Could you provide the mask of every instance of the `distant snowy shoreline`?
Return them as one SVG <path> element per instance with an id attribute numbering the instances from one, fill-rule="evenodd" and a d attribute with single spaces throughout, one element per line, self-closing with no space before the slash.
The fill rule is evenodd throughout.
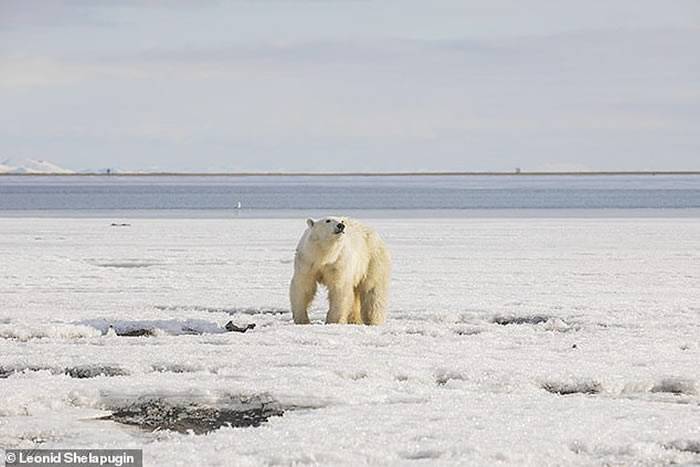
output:
<path id="1" fill-rule="evenodd" d="M 74 174 L 74 171 L 59 166 L 50 162 L 42 160 L 24 159 L 21 160 L 7 159 L 0 163 L 0 175 L 39 175 L 43 174 L 52 175 L 67 175 Z"/>

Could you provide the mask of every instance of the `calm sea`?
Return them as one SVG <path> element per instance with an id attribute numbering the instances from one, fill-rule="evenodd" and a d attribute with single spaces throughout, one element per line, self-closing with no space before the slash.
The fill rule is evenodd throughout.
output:
<path id="1" fill-rule="evenodd" d="M 0 217 L 32 217 L 36 216 L 69 217 L 292 217 L 333 213 L 364 217 L 383 216 L 397 217 L 444 216 L 472 217 L 553 216 L 596 217 L 600 216 L 647 217 L 700 217 L 700 175 L 578 176 L 344 176 L 322 177 L 280 176 L 84 176 L 77 177 L 47 176 L 0 176 Z"/>

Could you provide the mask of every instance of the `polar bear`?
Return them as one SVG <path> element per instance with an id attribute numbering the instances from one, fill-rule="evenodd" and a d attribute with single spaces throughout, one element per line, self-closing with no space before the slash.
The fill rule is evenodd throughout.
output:
<path id="1" fill-rule="evenodd" d="M 307 309 L 314 297 L 319 283 L 328 289 L 329 310 L 326 319 L 326 323 L 345 323 L 375 325 L 384 323 L 390 277 L 391 260 L 390 255 L 383 241 L 375 231 L 357 221 L 341 217 L 326 217 L 317 221 L 307 219 L 307 228 L 299 242 L 295 253 L 294 273 L 290 287 L 290 299 L 294 322 L 298 324 L 309 324 Z"/>

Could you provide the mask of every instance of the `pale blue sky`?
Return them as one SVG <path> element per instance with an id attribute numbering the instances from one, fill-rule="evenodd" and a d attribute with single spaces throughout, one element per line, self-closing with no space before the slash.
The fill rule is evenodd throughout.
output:
<path id="1" fill-rule="evenodd" d="M 10 1 L 0 1 L 0 159 L 42 158 L 73 169 L 116 167 L 129 170 L 459 170 L 564 169 L 625 170 L 700 169 L 700 2 L 696 0 L 653 1 L 637 0 L 592 1 L 518 0 L 438 1 L 284 0 L 185 2 Z"/>

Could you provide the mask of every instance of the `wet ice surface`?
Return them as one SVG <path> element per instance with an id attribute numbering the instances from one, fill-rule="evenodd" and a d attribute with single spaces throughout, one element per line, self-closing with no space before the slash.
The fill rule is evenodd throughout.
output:
<path id="1" fill-rule="evenodd" d="M 700 219 L 371 219 L 394 253 L 392 300 L 386 326 L 293 326 L 286 301 L 292 254 L 304 219 L 219 220 L 129 219 L 130 228 L 111 228 L 123 219 L 0 219 L 0 447 L 142 447 L 147 465 L 345 464 L 430 462 L 438 464 L 570 465 L 700 463 Z M 322 298 L 313 306 L 312 319 L 322 322 L 326 304 Z M 226 323 L 257 326 L 245 333 L 225 331 Z"/>
<path id="2" fill-rule="evenodd" d="M 153 397 L 143 396 L 121 405 L 113 405 L 108 408 L 112 413 L 101 420 L 110 420 L 125 424 L 138 426 L 147 430 L 169 430 L 184 433 L 205 434 L 216 430 L 224 426 L 229 427 L 256 427 L 265 422 L 271 417 L 280 416 L 284 413 L 283 408 L 268 398 L 259 396 L 231 398 L 227 403 L 213 405 L 208 403 L 201 404 L 196 400 L 157 396 Z"/>

